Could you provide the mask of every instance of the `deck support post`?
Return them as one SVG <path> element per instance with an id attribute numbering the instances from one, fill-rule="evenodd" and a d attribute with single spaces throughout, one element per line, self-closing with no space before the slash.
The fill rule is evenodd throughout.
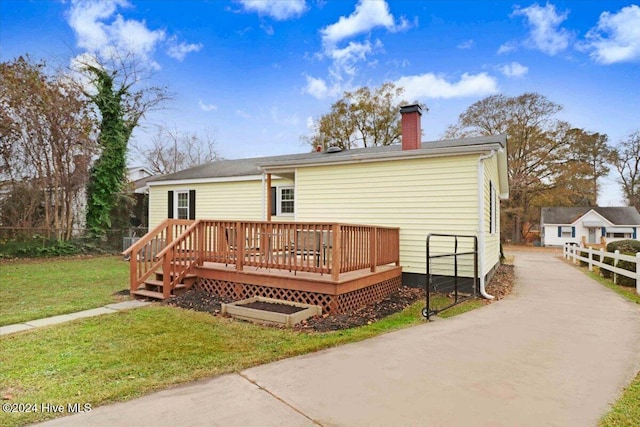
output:
<path id="1" fill-rule="evenodd" d="M 272 198 L 271 185 L 272 187 L 272 180 L 271 173 L 267 173 L 266 176 L 266 186 L 267 187 L 262 190 L 266 191 L 267 197 L 266 196 L 267 201 L 266 206 L 266 218 L 268 222 L 271 222 L 272 220 L 271 216 L 272 208 L 271 208 L 275 202 Z"/>
<path id="2" fill-rule="evenodd" d="M 245 252 L 246 233 L 245 224 L 239 221 L 236 224 L 236 243 L 235 241 L 236 249 L 236 271 L 243 271 Z"/>
<path id="3" fill-rule="evenodd" d="M 331 259 L 331 270 L 332 280 L 337 281 L 339 280 L 341 261 L 342 256 L 341 239 L 341 228 L 340 224 L 332 224 L 332 237 L 331 252 L 332 250 Z"/>
<path id="4" fill-rule="evenodd" d="M 369 244 L 370 272 L 376 272 L 377 258 L 377 250 L 378 246 L 377 237 L 378 233 L 377 232 L 377 227 L 372 227 L 369 231 Z"/>
<path id="5" fill-rule="evenodd" d="M 202 266 L 204 262 L 205 243 L 205 232 L 206 228 L 204 223 L 200 223 L 196 231 L 196 265 Z"/>

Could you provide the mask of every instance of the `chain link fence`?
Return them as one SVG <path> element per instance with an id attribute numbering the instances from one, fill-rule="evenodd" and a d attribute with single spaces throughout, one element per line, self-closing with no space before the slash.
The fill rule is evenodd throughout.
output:
<path id="1" fill-rule="evenodd" d="M 146 234 L 148 228 L 134 227 L 123 229 L 108 229 L 103 237 L 94 237 L 85 229 L 73 229 L 70 234 L 67 229 L 19 227 L 0 227 L 0 258 L 29 257 L 38 257 L 83 254 L 119 254 L 140 238 Z M 72 238 L 63 238 L 69 234 Z"/>

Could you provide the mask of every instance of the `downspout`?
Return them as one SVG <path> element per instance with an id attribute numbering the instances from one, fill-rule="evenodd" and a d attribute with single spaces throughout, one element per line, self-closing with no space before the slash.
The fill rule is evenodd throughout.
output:
<path id="1" fill-rule="evenodd" d="M 496 154 L 496 150 L 492 150 L 489 154 L 479 157 L 478 162 L 478 205 L 479 209 L 478 222 L 478 257 L 480 294 L 485 298 L 491 300 L 495 298 L 493 295 L 488 294 L 485 288 L 484 259 L 485 242 L 484 219 L 485 212 L 484 211 L 484 160 L 489 159 Z"/>

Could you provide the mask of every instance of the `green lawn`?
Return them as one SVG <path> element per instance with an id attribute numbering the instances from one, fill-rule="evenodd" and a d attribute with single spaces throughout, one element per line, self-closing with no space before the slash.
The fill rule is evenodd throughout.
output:
<path id="1" fill-rule="evenodd" d="M 424 322 L 420 313 L 425 302 L 419 301 L 403 311 L 364 327 L 329 333 L 310 333 L 267 327 L 172 307 L 156 305 L 7 336 L 0 338 L 0 395 L 10 395 L 12 403 L 45 402 L 56 404 L 90 403 L 92 407 L 111 402 L 130 399 L 175 384 L 237 371 L 249 367 L 349 342 L 357 341 L 389 331 Z M 50 418 L 55 414 L 38 413 L 17 414 L 0 413 L 0 426 L 22 425 Z"/>
<path id="2" fill-rule="evenodd" d="M 28 321 L 51 316 L 70 313 L 98 307 L 115 302 L 119 299 L 113 295 L 114 292 L 128 288 L 129 273 L 128 264 L 119 257 L 94 257 L 92 258 L 70 258 L 4 262 L 0 264 L 0 326 Z"/>
<path id="3" fill-rule="evenodd" d="M 143 308 L 106 315 L 0 337 L 0 397 L 8 399 L 2 403 L 90 404 L 94 407 L 111 402 L 126 400 L 172 385 L 241 370 L 253 366 L 350 342 L 366 339 L 382 333 L 423 323 L 421 312 L 425 302 L 421 300 L 401 312 L 364 327 L 327 333 L 303 332 L 267 327 L 158 304 Z M 4 324 L 96 307 L 113 301 L 112 292 L 125 288 L 128 277 L 127 263 L 116 257 L 107 258 L 69 259 L 8 263 L 2 264 L 0 306 Z M 51 418 L 56 414 L 38 412 L 20 414 L 0 412 L 0 426 L 23 425 Z M 440 317 L 448 317 L 482 306 L 482 301 L 472 300 L 441 313 Z M 446 297 L 434 297 L 433 305 L 442 307 L 450 302 Z"/>
<path id="4" fill-rule="evenodd" d="M 600 427 L 637 427 L 640 422 L 640 371 L 630 385 L 625 389 L 621 398 L 616 403 L 606 416 L 600 422 Z"/>

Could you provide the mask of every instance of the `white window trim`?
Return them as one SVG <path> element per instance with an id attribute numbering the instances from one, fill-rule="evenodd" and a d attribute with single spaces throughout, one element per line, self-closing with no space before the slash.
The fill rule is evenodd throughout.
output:
<path id="1" fill-rule="evenodd" d="M 284 186 L 277 186 L 276 189 L 277 202 L 276 205 L 276 216 L 292 217 L 295 215 L 296 207 L 295 205 L 296 197 L 295 187 L 292 185 L 288 185 Z M 286 189 L 291 189 L 294 195 L 293 202 L 294 205 L 293 212 L 289 213 L 282 213 L 282 191 Z"/>
<path id="2" fill-rule="evenodd" d="M 190 215 L 189 209 L 190 209 L 189 191 L 188 189 L 186 190 L 178 190 L 174 191 L 174 218 L 179 219 L 189 219 Z M 186 214 L 186 218 L 180 218 L 179 213 L 180 206 L 179 205 L 179 195 L 181 194 L 186 194 L 187 198 Z M 184 206 L 182 209 L 185 209 Z"/>

